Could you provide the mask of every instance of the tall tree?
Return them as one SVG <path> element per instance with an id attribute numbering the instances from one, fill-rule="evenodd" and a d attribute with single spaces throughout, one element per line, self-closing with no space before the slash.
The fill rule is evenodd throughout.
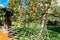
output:
<path id="1" fill-rule="evenodd" d="M 51 7 L 52 9 L 55 4 L 56 6 L 56 0 L 40 0 L 39 3 L 41 9 L 40 9 L 42 12 L 42 20 L 41 24 L 42 22 L 41 26 L 40 31 L 38 34 L 38 39 L 41 38 L 41 33 L 42 35 L 43 30 L 48 19 L 46 18 L 49 17 L 48 15 L 52 14 L 55 15 L 56 11 L 55 12 L 55 13 L 52 12 L 51 14 L 49 10 L 52 10 Z M 48 11 L 49 11 L 49 12 L 48 13 Z"/>
<path id="2" fill-rule="evenodd" d="M 42 34 L 44 28 L 47 21 L 53 18 L 54 15 L 54 17 L 57 16 L 58 14 L 56 15 L 57 12 L 59 12 L 56 9 L 54 9 L 55 4 L 56 5 L 56 0 L 26 0 L 26 3 L 25 0 L 14 0 L 12 1 L 12 0 L 10 0 L 10 2 L 9 2 L 9 6 L 11 9 L 15 10 L 15 13 L 14 14 L 16 14 L 15 16 L 17 16 L 17 18 L 19 17 L 16 15 L 19 14 L 19 16 L 20 18 L 18 20 L 20 20 L 20 23 L 22 21 L 23 23 L 33 22 L 33 21 L 38 21 L 38 22 L 41 22 L 41 26 L 40 26 L 40 29 L 38 34 L 38 39 L 41 38 L 41 34 Z M 50 16 L 52 17 L 49 19 Z M 25 2 L 25 3 L 24 2 Z M 18 11 L 18 12 L 17 11 Z M 52 15 L 52 16 L 51 15 Z M 38 20 L 39 20 L 39 21 Z"/>

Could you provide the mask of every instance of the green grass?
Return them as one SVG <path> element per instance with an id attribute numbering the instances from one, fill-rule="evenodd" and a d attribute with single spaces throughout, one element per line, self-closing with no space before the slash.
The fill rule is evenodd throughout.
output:
<path id="1" fill-rule="evenodd" d="M 35 40 L 34 36 L 37 35 L 38 31 L 39 33 L 40 24 L 32 23 L 28 26 L 30 27 L 26 26 L 27 27 L 23 26 L 25 27 L 18 27 L 14 26 L 12 29 L 12 31 L 15 39 L 16 38 L 18 40 Z M 56 25 L 54 26 L 48 26 L 47 29 L 49 37 L 50 40 L 60 40 L 60 26 Z M 43 40 L 48 40 L 48 37 L 46 36 L 47 34 L 45 30 L 44 29 L 42 37 L 46 39 Z"/>
<path id="2" fill-rule="evenodd" d="M 48 26 L 49 36 L 50 36 L 50 40 L 60 40 L 60 26 L 56 25 L 54 26 Z"/>

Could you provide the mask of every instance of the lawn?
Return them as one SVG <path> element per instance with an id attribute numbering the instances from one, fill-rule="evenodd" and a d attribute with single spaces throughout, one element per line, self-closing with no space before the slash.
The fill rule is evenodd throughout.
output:
<path id="1" fill-rule="evenodd" d="M 29 25 L 29 26 L 18 27 L 14 26 L 12 27 L 12 31 L 15 39 L 18 40 L 35 40 L 36 39 L 35 35 L 36 37 L 39 31 L 40 25 L 39 23 L 32 23 L 30 24 Z M 41 39 L 42 37 L 42 40 L 60 40 L 60 26 L 56 25 L 52 26 L 54 25 L 49 25 L 51 26 L 47 26 L 47 28 L 45 27 L 43 31 Z M 48 33 L 48 34 L 47 35 L 47 33 Z"/>

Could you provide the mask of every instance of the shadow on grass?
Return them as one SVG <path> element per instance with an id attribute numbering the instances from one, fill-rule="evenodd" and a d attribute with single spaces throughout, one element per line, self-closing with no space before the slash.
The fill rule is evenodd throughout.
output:
<path id="1" fill-rule="evenodd" d="M 48 30 L 52 30 L 52 31 L 60 33 L 60 26 L 48 26 Z"/>

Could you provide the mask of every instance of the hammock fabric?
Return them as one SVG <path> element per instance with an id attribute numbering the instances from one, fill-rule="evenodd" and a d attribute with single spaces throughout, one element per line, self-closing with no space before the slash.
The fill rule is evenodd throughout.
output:
<path id="1" fill-rule="evenodd" d="M 1 30 L 0 32 L 0 40 L 9 40 L 9 36 L 8 38 Z"/>

